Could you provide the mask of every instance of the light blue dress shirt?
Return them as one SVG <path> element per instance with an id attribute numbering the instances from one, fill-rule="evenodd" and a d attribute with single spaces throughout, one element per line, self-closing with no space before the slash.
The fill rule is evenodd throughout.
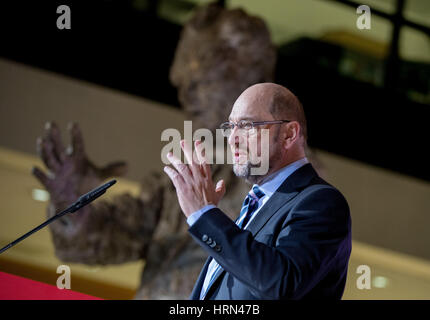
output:
<path id="1" fill-rule="evenodd" d="M 273 173 L 264 179 L 259 187 L 263 191 L 265 195 L 259 199 L 258 206 L 257 210 L 253 213 L 247 224 L 243 229 L 246 229 L 251 222 L 257 215 L 260 210 L 264 205 L 281 185 L 291 174 L 304 165 L 308 163 L 307 157 L 301 159 L 296 161 Z M 205 279 L 202 288 L 200 296 L 201 300 L 203 297 L 203 295 L 206 291 L 210 282 L 210 279 L 218 264 L 213 258 L 210 264 L 209 264 Z M 191 227 L 203 214 L 211 209 L 217 207 L 214 205 L 207 205 L 192 214 L 187 218 L 187 222 Z"/>

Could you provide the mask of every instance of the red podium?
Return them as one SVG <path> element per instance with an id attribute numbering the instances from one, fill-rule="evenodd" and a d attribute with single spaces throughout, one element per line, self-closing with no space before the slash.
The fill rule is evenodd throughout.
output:
<path id="1" fill-rule="evenodd" d="M 0 300 L 102 300 L 102 299 L 73 291 L 68 289 L 59 289 L 55 286 L 17 276 L 2 272 L 0 272 Z"/>

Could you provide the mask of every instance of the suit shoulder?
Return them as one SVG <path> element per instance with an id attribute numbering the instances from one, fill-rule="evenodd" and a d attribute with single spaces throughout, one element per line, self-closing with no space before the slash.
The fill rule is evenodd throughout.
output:
<path id="1" fill-rule="evenodd" d="M 335 212 L 341 213 L 342 212 L 349 214 L 349 206 L 347 201 L 343 194 L 335 187 L 319 177 L 316 177 L 310 184 L 300 191 L 296 198 L 296 202 L 309 205 L 313 207 L 328 208 L 326 209 L 336 208 Z"/>

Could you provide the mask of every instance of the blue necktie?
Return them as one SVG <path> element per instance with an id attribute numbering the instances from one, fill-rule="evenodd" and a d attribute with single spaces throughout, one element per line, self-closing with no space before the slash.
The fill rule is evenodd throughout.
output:
<path id="1" fill-rule="evenodd" d="M 241 211 L 239 217 L 236 221 L 236 224 L 242 229 L 246 226 L 255 211 L 258 207 L 258 201 L 265 195 L 263 191 L 255 184 L 246 197 L 243 203 Z M 222 272 L 222 267 L 214 260 L 216 266 L 213 270 L 210 281 L 206 290 L 204 294 L 199 298 L 203 299 L 206 295 L 212 285 L 214 280 L 216 279 L 218 274 Z M 208 274 L 205 276 L 209 276 Z"/>
<path id="2" fill-rule="evenodd" d="M 239 217 L 236 222 L 236 223 L 239 227 L 243 229 L 246 226 L 252 215 L 258 207 L 258 201 L 265 195 L 263 191 L 261 191 L 259 187 L 255 185 L 248 194 L 243 203 L 241 211 Z"/>

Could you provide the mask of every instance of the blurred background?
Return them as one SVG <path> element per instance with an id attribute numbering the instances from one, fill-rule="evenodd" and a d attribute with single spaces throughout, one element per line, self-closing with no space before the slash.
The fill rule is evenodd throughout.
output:
<path id="1" fill-rule="evenodd" d="M 292 90 L 303 103 L 308 121 L 309 143 L 322 163 L 325 178 L 341 190 L 350 204 L 353 229 L 353 247 L 344 299 L 430 299 L 430 160 L 428 148 L 430 109 L 430 2 L 425 0 L 374 0 L 361 3 L 345 0 L 228 0 L 219 2 L 230 9 L 238 7 L 265 20 L 277 49 L 276 81 Z M 176 90 L 169 81 L 169 71 L 183 25 L 191 16 L 196 7 L 210 2 L 194 0 L 99 0 L 90 2 L 66 1 L 21 1 L 16 4 L 1 3 L 0 8 L 0 166 L 2 181 L 0 188 L 0 247 L 5 245 L 43 221 L 47 202 L 46 194 L 30 172 L 33 165 L 41 163 L 36 154 L 36 138 L 41 135 L 46 121 L 55 120 L 65 132 L 68 121 L 79 121 L 90 157 L 100 164 L 119 159 L 125 159 L 129 165 L 128 175 L 112 190 L 112 194 L 127 191 L 138 195 L 139 181 L 146 173 L 161 169 L 160 152 L 164 144 L 160 140 L 161 132 L 168 127 L 182 129 L 186 117 L 178 102 Z M 144 261 L 119 266 L 93 267 L 72 264 L 72 289 L 105 298 L 127 299 L 133 297 Z M 0 256 L 0 270 L 53 284 L 58 276 L 55 271 L 60 262 L 54 255 L 49 232 L 46 228 Z M 56 9 L 61 3 L 71 7 L 71 30 L 58 30 L 55 25 L 57 17 Z M 359 30 L 356 25 L 358 15 L 356 9 L 363 3 L 371 8 L 371 29 Z M 359 289 L 357 268 L 365 264 L 371 269 L 371 289 Z"/>

